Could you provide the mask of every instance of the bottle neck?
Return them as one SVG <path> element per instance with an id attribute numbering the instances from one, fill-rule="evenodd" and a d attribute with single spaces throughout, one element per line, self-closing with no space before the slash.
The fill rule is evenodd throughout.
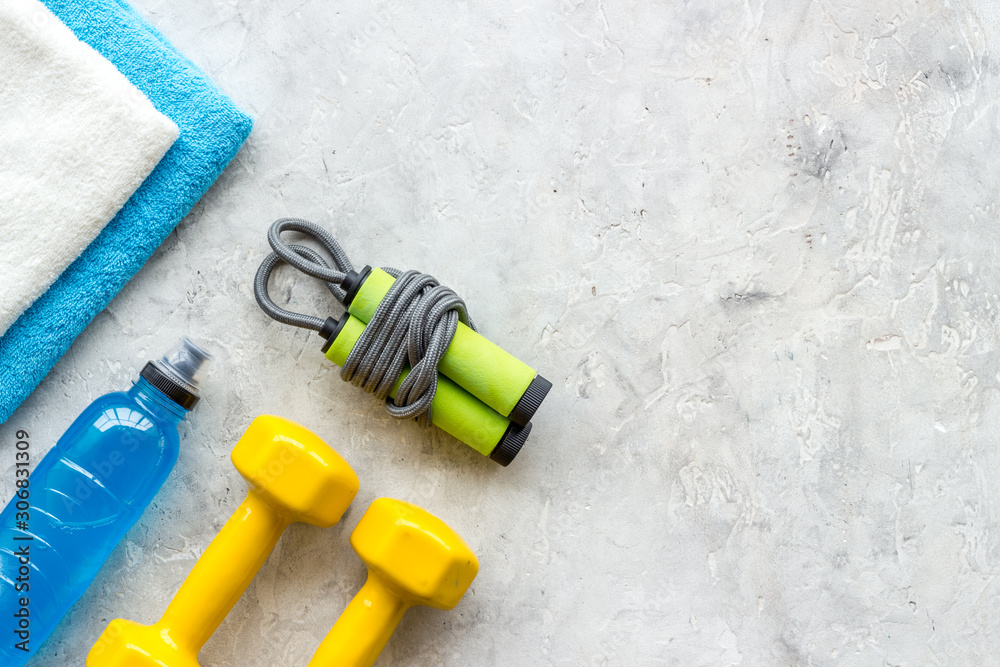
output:
<path id="1" fill-rule="evenodd" d="M 186 417 L 187 411 L 143 378 L 139 378 L 127 394 L 145 407 L 158 415 L 166 421 L 173 423 L 178 423 Z"/>

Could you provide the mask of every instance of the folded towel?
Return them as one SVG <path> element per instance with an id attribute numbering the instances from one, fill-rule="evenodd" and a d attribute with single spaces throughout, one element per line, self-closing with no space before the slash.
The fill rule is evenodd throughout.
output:
<path id="1" fill-rule="evenodd" d="M 179 138 L 142 185 L 77 260 L 12 325 L 0 341 L 0 422 L 4 422 L 64 353 L 74 339 L 140 267 L 214 181 L 235 154 L 251 131 L 251 120 L 215 87 L 212 81 L 183 56 L 126 3 L 115 0 L 44 0 L 45 4 L 80 38 L 109 60 L 170 119 L 181 129 Z"/>
<path id="2" fill-rule="evenodd" d="M 86 248 L 146 178 L 178 136 L 178 126 L 155 109 L 148 99 L 106 59 L 80 40 L 38 0 L 2 0 L 0 6 L 0 230 L 0 336 Z"/>

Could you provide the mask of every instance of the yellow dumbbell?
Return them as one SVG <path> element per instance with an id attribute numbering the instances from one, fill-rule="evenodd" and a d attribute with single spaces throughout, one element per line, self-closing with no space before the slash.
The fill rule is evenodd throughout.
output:
<path id="1" fill-rule="evenodd" d="M 424 605 L 439 609 L 450 609 L 457 605 L 478 572 L 478 559 L 461 537 L 437 517 L 414 505 L 398 500 L 381 498 L 373 502 L 352 533 L 351 544 L 368 568 L 367 581 L 342 614 L 309 663 L 309 667 L 370 667 L 375 662 L 406 610 L 415 605 Z"/>
<path id="2" fill-rule="evenodd" d="M 286 527 L 297 521 L 328 528 L 338 522 L 358 491 L 359 481 L 351 467 L 314 433 L 296 423 L 274 416 L 256 417 L 231 454 L 233 464 L 249 484 L 248 496 L 202 555 L 158 623 L 150 627 L 119 619 L 109 624 L 87 657 L 87 667 L 198 667 L 197 654 L 241 596 L 274 547 Z"/>

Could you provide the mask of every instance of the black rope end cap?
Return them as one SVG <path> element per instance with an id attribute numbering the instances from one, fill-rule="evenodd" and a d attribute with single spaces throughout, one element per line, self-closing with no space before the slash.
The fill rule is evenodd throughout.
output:
<path id="1" fill-rule="evenodd" d="M 328 350 L 343 328 L 347 321 L 349 316 L 346 314 L 339 320 L 332 317 L 328 317 L 321 328 L 318 332 L 326 341 L 321 350 L 325 355 Z"/>
<path id="2" fill-rule="evenodd" d="M 531 431 L 532 425 L 529 423 L 523 426 L 511 423 L 507 429 L 504 435 L 489 456 L 494 461 L 505 467 L 511 463 L 522 447 Z"/>
<path id="3" fill-rule="evenodd" d="M 528 424 L 552 387 L 551 383 L 539 374 L 531 382 L 508 417 L 511 422 L 523 426 Z"/>
<path id="4" fill-rule="evenodd" d="M 349 307 L 361 287 L 372 271 L 371 265 L 367 265 L 362 268 L 360 272 L 351 271 L 347 272 L 345 277 L 339 286 L 345 291 L 344 307 Z"/>

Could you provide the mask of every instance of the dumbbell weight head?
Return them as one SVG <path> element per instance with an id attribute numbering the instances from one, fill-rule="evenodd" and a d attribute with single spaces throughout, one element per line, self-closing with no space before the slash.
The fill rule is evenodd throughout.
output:
<path id="1" fill-rule="evenodd" d="M 200 667 L 196 655 L 172 640 L 168 631 L 155 626 L 149 626 L 123 619 L 116 619 L 110 623 L 88 655 L 87 660 L 88 667 L 95 665 L 102 667 Z"/>
<path id="2" fill-rule="evenodd" d="M 251 487 L 261 494 L 275 510 L 286 514 L 290 522 L 303 522 L 322 527 L 330 527 L 338 522 L 358 491 L 359 483 L 357 476 L 346 461 L 313 432 L 298 424 L 279 417 L 264 415 L 255 419 L 233 449 L 231 456 L 232 463 Z"/>
<path id="3" fill-rule="evenodd" d="M 462 538 L 438 517 L 415 505 L 397 500 L 381 498 L 374 501 L 352 533 L 351 544 L 368 568 L 402 598 L 414 604 L 446 610 L 456 606 L 477 574 L 479 566 L 478 559 Z"/>
<path id="4" fill-rule="evenodd" d="M 351 544 L 368 567 L 368 580 L 349 604 L 319 647 L 309 663 L 309 667 L 372 667 L 406 610 L 415 605 L 451 610 L 459 601 L 478 572 L 478 560 L 464 540 L 442 521 L 427 511 L 403 501 L 381 498 L 371 505 L 352 534 Z"/>

